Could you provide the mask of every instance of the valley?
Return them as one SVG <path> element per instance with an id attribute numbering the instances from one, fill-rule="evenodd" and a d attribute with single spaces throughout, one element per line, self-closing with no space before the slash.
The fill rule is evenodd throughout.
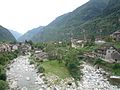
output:
<path id="1" fill-rule="evenodd" d="M 31 0 L 20 1 L 3 2 L 3 5 L 0 5 L 0 9 L 2 8 L 0 16 L 1 21 L 0 22 L 0 90 L 120 90 L 120 0 L 80 0 L 70 1 L 58 0 L 57 2 L 54 0 L 47 1 L 49 0 L 44 0 L 45 2 L 38 0 L 35 1 Z M 74 4 L 78 6 L 80 1 L 79 7 L 73 9 Z M 69 12 L 63 13 L 69 7 Z M 3 12 L 9 12 L 10 7 L 10 13 L 8 14 Z M 5 7 L 7 2 L 9 7 Z M 72 5 L 70 10 L 69 5 Z M 83 5 L 83 1 L 85 1 Z"/>

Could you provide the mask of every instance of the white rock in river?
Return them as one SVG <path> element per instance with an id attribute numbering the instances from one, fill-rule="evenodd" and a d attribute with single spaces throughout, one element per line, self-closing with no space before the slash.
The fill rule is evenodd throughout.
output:
<path id="1" fill-rule="evenodd" d="M 20 90 L 29 90 L 25 87 L 24 87 Z"/>
<path id="2" fill-rule="evenodd" d="M 29 81 L 30 79 L 30 77 L 26 77 L 26 80 Z"/>
<path id="3" fill-rule="evenodd" d="M 16 89 L 17 87 L 17 81 L 13 81 L 10 87 L 13 89 Z"/>

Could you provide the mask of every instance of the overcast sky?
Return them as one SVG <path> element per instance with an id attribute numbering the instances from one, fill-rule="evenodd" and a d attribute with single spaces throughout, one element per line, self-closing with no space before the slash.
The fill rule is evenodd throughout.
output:
<path id="1" fill-rule="evenodd" d="M 21 33 L 25 33 L 26 31 L 30 30 L 39 26 L 44 26 L 48 24 L 52 21 L 58 16 L 62 15 L 62 14 L 70 12 L 74 10 L 75 9 L 90 0 L 0 0 L 0 25 L 1 25 L 9 29 L 11 29 L 15 31 L 17 31 Z"/>

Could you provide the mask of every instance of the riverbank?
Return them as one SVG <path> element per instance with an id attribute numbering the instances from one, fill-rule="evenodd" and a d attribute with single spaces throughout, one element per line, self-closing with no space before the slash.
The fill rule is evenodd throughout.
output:
<path id="1" fill-rule="evenodd" d="M 47 76 L 42 73 L 40 73 L 38 74 L 36 69 L 34 65 L 30 65 L 29 58 L 29 56 L 19 56 L 18 58 L 14 59 L 14 62 L 10 65 L 9 66 L 10 69 L 7 72 L 7 80 L 9 83 L 10 90 L 12 89 L 15 90 L 19 89 L 20 90 L 120 90 L 120 88 L 117 88 L 117 86 L 114 86 L 110 84 L 107 78 L 103 76 L 104 71 L 101 69 L 97 69 L 89 64 L 85 63 L 81 65 L 82 69 L 79 69 L 82 71 L 83 75 L 81 79 L 81 81 L 78 81 L 78 85 L 77 87 L 73 78 L 67 78 L 63 79 L 57 83 L 52 83 L 53 81 L 58 80 L 59 80 L 59 77 L 56 75 L 52 74 Z M 64 74 L 64 69 L 63 72 Z"/>
<path id="2" fill-rule="evenodd" d="M 37 74 L 37 70 L 36 70 L 34 65 L 30 65 L 29 61 L 28 57 L 29 59 L 29 56 L 19 56 L 18 58 L 14 59 L 14 61 L 10 66 L 9 64 L 9 68 L 11 69 L 7 70 L 7 80 L 9 83 L 10 90 L 12 89 L 17 90 L 17 89 L 24 90 L 38 90 L 43 87 L 41 85 L 44 83 L 42 79 L 39 78 L 39 74 Z"/>
<path id="3" fill-rule="evenodd" d="M 81 80 L 81 82 L 79 82 L 79 84 L 81 88 L 80 90 L 120 90 L 120 88 L 119 88 L 116 86 L 111 85 L 108 80 L 106 76 L 103 76 L 103 74 L 107 73 L 105 71 L 101 69 L 97 69 L 91 65 L 89 64 L 84 63 L 82 66 L 85 68 L 82 69 L 83 75 L 83 76 Z"/>
<path id="4" fill-rule="evenodd" d="M 12 60 L 18 56 L 18 51 L 13 51 L 15 52 L 4 52 L 0 53 L 0 90 L 6 90 L 8 88 L 8 84 L 6 80 L 7 76 L 6 75 L 6 69 L 9 69 L 7 66 Z"/>

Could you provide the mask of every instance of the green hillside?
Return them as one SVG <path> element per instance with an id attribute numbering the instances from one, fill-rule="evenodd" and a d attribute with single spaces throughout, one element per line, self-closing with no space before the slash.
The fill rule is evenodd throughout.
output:
<path id="1" fill-rule="evenodd" d="M 0 41 L 16 41 L 15 37 L 12 35 L 10 31 L 0 25 Z"/>
<path id="2" fill-rule="evenodd" d="M 90 1 L 83 5 L 78 8 L 72 12 L 65 14 L 57 18 L 47 26 L 44 28 L 43 32 L 36 35 L 31 39 L 36 42 L 37 40 L 37 42 L 42 41 L 49 41 L 68 40 L 70 37 L 72 32 L 73 37 L 82 37 L 81 34 L 82 34 L 81 30 L 81 25 L 87 22 L 88 21 L 90 21 L 99 16 L 103 11 L 106 7 L 108 3 L 108 0 L 90 0 Z"/>
<path id="3" fill-rule="evenodd" d="M 44 26 L 39 26 L 41 27 L 35 28 L 33 29 L 25 33 L 25 34 L 18 38 L 18 41 L 22 42 L 26 40 L 31 40 L 32 37 L 38 33 L 40 33 L 42 31 L 43 27 Z"/>
<path id="4" fill-rule="evenodd" d="M 96 36 L 100 35 L 100 33 L 101 31 L 101 35 L 105 36 L 108 35 L 109 35 L 116 31 L 120 29 L 120 0 L 110 0 L 110 1 L 107 7 L 106 7 L 101 15 L 95 19 L 89 22 L 84 23 L 82 26 L 84 29 L 85 27 L 86 32 L 89 34 L 95 35 Z"/>

